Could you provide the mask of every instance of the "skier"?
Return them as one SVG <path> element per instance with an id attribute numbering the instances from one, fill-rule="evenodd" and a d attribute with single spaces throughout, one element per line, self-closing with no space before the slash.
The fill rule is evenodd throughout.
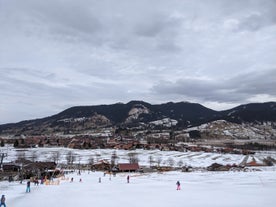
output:
<path id="1" fill-rule="evenodd" d="M 5 195 L 2 195 L 0 205 L 0 207 L 4 206 L 5 207 L 6 207 L 5 201 L 6 199 L 5 200 Z"/>
<path id="2" fill-rule="evenodd" d="M 129 180 L 130 178 L 128 174 L 127 179 L 127 183 L 129 183 Z"/>
<path id="3" fill-rule="evenodd" d="M 41 178 L 41 180 L 40 184 L 44 184 L 44 180 L 42 176 Z"/>
<path id="4" fill-rule="evenodd" d="M 28 181 L 27 184 L 26 193 L 30 192 L 30 181 Z"/>
<path id="5" fill-rule="evenodd" d="M 176 190 L 180 190 L 180 182 L 178 181 L 176 182 L 177 188 Z"/>
<path id="6" fill-rule="evenodd" d="M 37 187 L 39 184 L 39 182 L 37 176 L 34 180 L 34 183 Z"/>

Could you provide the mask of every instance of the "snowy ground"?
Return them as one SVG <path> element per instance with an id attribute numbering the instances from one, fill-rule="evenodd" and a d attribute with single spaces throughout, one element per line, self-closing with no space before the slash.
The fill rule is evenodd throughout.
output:
<path id="1" fill-rule="evenodd" d="M 262 206 L 271 207 L 276 205 L 276 172 L 274 167 L 267 171 L 253 172 L 205 172 L 201 173 L 197 172 L 189 173 L 171 172 L 160 174 L 156 173 L 148 174 L 130 174 L 130 183 L 126 182 L 127 173 L 119 174 L 115 177 L 107 175 L 104 177 L 102 172 L 84 172 L 80 175 L 72 174 L 67 175 L 68 179 L 74 177 L 74 183 L 67 180 L 61 180 L 59 185 L 49 185 L 31 186 L 31 193 L 25 193 L 26 181 L 22 184 L 15 182 L 10 183 L 6 182 L 0 182 L 0 193 L 6 195 L 8 207 L 58 207 L 62 206 L 71 207 L 77 206 L 86 207 L 96 206 L 105 207 L 116 207 L 123 206 L 142 207 L 151 207 L 155 206 L 162 207 L 181 207 L 185 206 L 198 207 L 258 207 Z M 178 179 L 181 183 L 181 190 L 177 192 L 175 183 Z M 101 176 L 101 183 L 97 182 Z M 78 182 L 81 177 L 82 182 Z"/>
<path id="2" fill-rule="evenodd" d="M 149 207 L 176 207 L 180 206 L 201 207 L 240 207 L 255 207 L 264 206 L 268 207 L 276 206 L 276 167 L 262 167 L 261 171 L 243 172 L 197 172 L 185 173 L 176 171 L 164 173 L 138 174 L 136 173 L 130 174 L 130 183 L 125 182 L 128 174 L 119 174 L 115 177 L 107 175 L 104 177 L 102 172 L 83 172 L 81 176 L 74 174 L 67 175 L 68 180 L 61 180 L 59 185 L 44 185 L 36 186 L 32 185 L 31 189 L 31 193 L 25 193 L 26 185 L 26 181 L 22 184 L 15 182 L 10 183 L 6 181 L 0 182 L 0 194 L 6 194 L 8 207 L 58 207 L 62 206 L 71 207 L 77 206 L 86 207 L 96 206 L 105 207 L 116 206 Z M 149 155 L 155 160 L 161 157 L 164 166 L 169 158 L 173 159 L 176 166 L 178 161 L 182 161 L 185 164 L 195 167 L 205 167 L 215 162 L 222 164 L 228 164 L 239 163 L 244 159 L 244 155 L 238 155 L 211 153 L 195 152 L 164 152 L 157 150 L 146 151 L 142 150 L 131 151 L 117 150 L 116 153 L 119 158 L 119 162 L 128 162 L 128 153 L 133 152 L 137 153 L 140 165 L 149 165 Z M 52 155 L 58 151 L 61 155 L 59 162 L 66 163 L 66 154 L 72 150 L 77 157 L 76 162 L 87 163 L 89 158 L 110 160 L 111 155 L 115 150 L 75 150 L 64 148 L 37 148 L 20 150 L 10 147 L 0 148 L 0 151 L 9 154 L 5 157 L 4 162 L 10 162 L 15 160 L 20 153 L 24 152 L 25 156 L 29 158 L 36 154 L 37 156 L 36 160 L 51 161 Z M 270 156 L 276 159 L 276 151 L 258 152 L 253 156 L 257 159 L 262 159 L 265 157 Z M 181 183 L 182 190 L 176 191 L 175 183 L 178 179 Z M 74 177 L 74 183 L 69 181 L 70 177 Z M 98 183 L 99 177 L 101 177 L 102 182 Z M 82 182 L 78 182 L 81 177 Z"/>
<path id="3" fill-rule="evenodd" d="M 157 159 L 162 159 L 161 165 L 168 165 L 168 159 L 173 159 L 174 163 L 174 166 L 178 166 L 179 160 L 185 165 L 189 165 L 193 167 L 205 167 L 209 166 L 215 162 L 226 165 L 227 164 L 240 164 L 243 160 L 245 156 L 244 155 L 226 154 L 215 153 L 193 152 L 164 151 L 156 150 L 144 150 L 140 149 L 132 151 L 122 150 L 103 149 L 87 150 L 81 150 L 66 148 L 42 148 L 20 149 L 15 149 L 12 147 L 7 147 L 1 148 L 0 146 L 0 152 L 4 152 L 9 155 L 4 159 L 4 162 L 11 162 L 17 159 L 18 155 L 24 153 L 27 158 L 32 159 L 31 156 L 36 156 L 35 161 L 53 161 L 53 154 L 59 151 L 60 155 L 59 163 L 66 163 L 66 156 L 70 150 L 75 154 L 76 158 L 75 163 L 79 163 L 87 164 L 92 156 L 95 161 L 97 160 L 104 159 L 110 160 L 113 152 L 115 151 L 118 157 L 117 162 L 124 163 L 129 163 L 129 153 L 136 153 L 139 160 L 139 164 L 142 166 L 149 166 L 149 158 L 151 155 L 156 164 Z M 259 151 L 253 156 L 257 160 L 262 160 L 266 157 L 269 156 L 276 159 L 276 151 Z"/>

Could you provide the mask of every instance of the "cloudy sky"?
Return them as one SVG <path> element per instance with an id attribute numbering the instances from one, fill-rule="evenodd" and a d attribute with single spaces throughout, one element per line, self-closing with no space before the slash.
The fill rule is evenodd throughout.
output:
<path id="1" fill-rule="evenodd" d="M 252 102 L 276 101 L 276 0 L 125 0 L 5 0 L 0 0 L 0 124 L 53 115 L 71 106 L 86 105 L 108 104 L 133 100 L 143 100 L 153 104 L 174 101 L 183 101 L 196 102 L 216 110 L 228 109 L 237 105 Z"/>

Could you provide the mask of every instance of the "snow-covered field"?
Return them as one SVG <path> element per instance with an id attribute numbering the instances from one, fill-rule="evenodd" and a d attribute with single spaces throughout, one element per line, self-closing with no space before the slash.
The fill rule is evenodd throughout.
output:
<path id="1" fill-rule="evenodd" d="M 189 165 L 193 167 L 206 167 L 210 165 L 215 162 L 221 164 L 240 164 L 243 160 L 245 156 L 244 155 L 226 154 L 215 153 L 193 152 L 164 151 L 156 150 L 144 150 L 140 149 L 132 151 L 122 150 L 103 149 L 87 150 L 81 150 L 66 148 L 42 148 L 20 149 L 15 149 L 11 147 L 0 148 L 0 151 L 9 154 L 4 160 L 4 162 L 11 162 L 17 159 L 18 156 L 23 153 L 26 158 L 31 159 L 33 156 L 35 161 L 53 161 L 53 156 L 56 152 L 60 152 L 60 157 L 57 163 L 66 163 L 66 157 L 69 151 L 72 151 L 76 157 L 75 162 L 76 163 L 88 164 L 90 158 L 93 158 L 95 161 L 104 159 L 109 160 L 111 159 L 112 153 L 116 152 L 118 158 L 117 162 L 122 163 L 129 163 L 129 153 L 135 153 L 138 159 L 141 166 L 149 166 L 149 158 L 151 155 L 155 165 L 158 159 L 161 160 L 161 165 L 167 165 L 169 164 L 168 160 L 172 158 L 174 162 L 174 166 L 178 166 L 180 161 L 185 165 Z M 276 159 L 276 151 L 259 151 L 253 156 L 257 161 L 262 160 L 268 156 Z"/>
<path id="2" fill-rule="evenodd" d="M 115 177 L 107 175 L 104 177 L 102 172 L 84 172 L 80 175 L 74 174 L 67 175 L 68 178 L 74 177 L 74 181 L 66 180 L 61 180 L 59 185 L 47 185 L 31 186 L 31 193 L 25 193 L 26 183 L 20 184 L 17 182 L 10 183 L 6 182 L 0 182 L 0 192 L 6 195 L 7 200 L 6 205 L 12 207 L 58 207 L 62 206 L 71 207 L 75 206 L 88 207 L 94 206 L 107 207 L 111 206 L 116 207 L 123 206 L 142 207 L 181 207 L 185 206 L 198 207 L 261 207 L 259 206 L 272 207 L 276 205 L 276 171 L 273 169 L 268 171 L 254 172 L 205 172 L 201 173 L 197 172 L 189 173 L 173 172 L 169 172 L 161 174 L 155 173 L 148 174 L 126 173 L 116 175 Z M 178 179 L 181 183 L 181 191 L 176 191 L 176 182 Z M 130 175 L 130 184 L 126 179 L 127 175 Z M 101 183 L 97 182 L 101 176 Z M 81 177 L 82 182 L 79 181 Z"/>
<path id="3" fill-rule="evenodd" d="M 81 175 L 73 174 L 67 175 L 67 179 L 60 180 L 59 185 L 47 185 L 31 186 L 31 193 L 25 193 L 26 185 L 26 179 L 21 185 L 18 181 L 10 183 L 6 181 L 0 182 L 0 195 L 5 194 L 7 199 L 6 203 L 8 207 L 56 207 L 65 206 L 69 207 L 78 206 L 84 207 L 99 206 L 103 207 L 108 206 L 120 207 L 118 206 L 146 207 L 150 206 L 167 207 L 181 206 L 200 207 L 240 207 L 257 207 L 262 206 L 271 207 L 276 205 L 276 167 L 264 167 L 259 169 L 262 171 L 240 172 L 194 172 L 186 173 L 175 171 L 163 173 L 146 173 L 142 174 L 134 173 L 120 173 L 115 177 L 107 175 L 103 177 L 103 172 L 92 172 L 84 171 Z M 162 165 L 168 164 L 168 159 L 172 158 L 176 166 L 180 160 L 184 164 L 196 167 L 205 167 L 215 162 L 222 164 L 238 164 L 244 159 L 244 155 L 238 155 L 211 153 L 195 152 L 178 152 L 153 150 L 149 151 L 143 150 L 130 151 L 120 150 L 116 150 L 116 153 L 119 158 L 119 163 L 128 162 L 129 157 L 128 153 L 137 153 L 140 165 L 149 166 L 149 155 L 155 160 L 162 158 Z M 15 160 L 22 152 L 26 158 L 36 157 L 35 160 L 51 161 L 53 154 L 60 152 L 59 163 L 66 163 L 66 156 L 69 151 L 73 151 L 76 157 L 76 163 L 88 163 L 89 158 L 93 157 L 96 160 L 105 159 L 110 160 L 112 154 L 114 150 L 103 149 L 91 150 L 74 150 L 66 148 L 36 148 L 20 150 L 10 147 L 0 148 L 0 151 L 9 154 L 4 158 L 4 162 L 10 162 Z M 257 159 L 262 159 L 265 157 L 270 156 L 276 159 L 276 151 L 258 152 L 253 156 Z M 181 191 L 176 191 L 176 182 L 178 179 L 181 183 Z M 127 175 L 130 175 L 130 183 L 125 182 Z M 70 177 L 74 177 L 74 182 L 70 182 Z M 101 183 L 98 182 L 101 177 Z M 82 182 L 78 181 L 82 178 Z"/>

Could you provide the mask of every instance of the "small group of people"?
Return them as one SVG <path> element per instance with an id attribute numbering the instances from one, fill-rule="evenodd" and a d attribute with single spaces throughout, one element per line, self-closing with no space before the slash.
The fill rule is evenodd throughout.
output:
<path id="1" fill-rule="evenodd" d="M 5 195 L 2 195 L 1 198 L 0 203 L 0 207 L 4 206 L 5 207 L 6 207 L 6 202 L 5 204 L 6 200 Z"/>

